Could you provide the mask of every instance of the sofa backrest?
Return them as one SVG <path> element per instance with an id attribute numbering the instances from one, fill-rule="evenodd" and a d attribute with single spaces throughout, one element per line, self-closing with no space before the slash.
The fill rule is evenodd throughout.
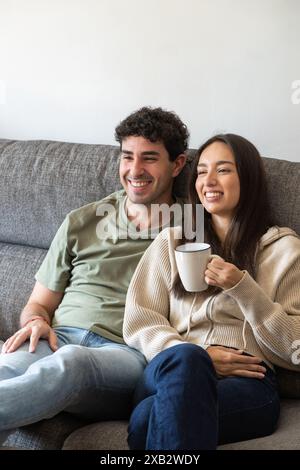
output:
<path id="1" fill-rule="evenodd" d="M 40 140 L 32 141 L 0 140 L 0 241 L 43 248 L 48 248 L 54 235 L 65 216 L 71 210 L 101 198 L 120 188 L 118 170 L 119 150 L 118 146 L 102 145 L 78 144 Z M 300 233 L 300 163 L 268 158 L 265 160 L 272 206 L 274 214 L 280 225 L 289 226 Z M 188 164 L 176 181 L 175 192 L 179 195 L 184 195 L 191 164 L 195 151 L 188 151 Z"/>

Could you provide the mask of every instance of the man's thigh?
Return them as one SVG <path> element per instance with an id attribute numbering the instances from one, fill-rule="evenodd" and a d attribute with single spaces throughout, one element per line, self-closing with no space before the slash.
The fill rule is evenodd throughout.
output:
<path id="1" fill-rule="evenodd" d="M 77 401 L 66 409 L 67 412 L 95 420 L 101 419 L 124 418 L 128 418 L 132 408 L 132 398 L 137 382 L 143 373 L 146 362 L 144 356 L 139 352 L 124 345 L 112 344 L 108 344 L 95 348 L 90 348 L 77 346 L 85 357 L 86 371 L 91 378 L 90 385 L 84 388 Z M 63 353 L 63 346 L 56 354 Z"/>
<path id="2" fill-rule="evenodd" d="M 15 377 L 23 374 L 28 368 L 32 364 L 40 359 L 53 353 L 49 345 L 48 341 L 44 340 L 40 340 L 34 353 L 29 353 L 29 341 L 26 342 L 15 351 L 11 353 L 0 354 L 0 380 L 3 380 Z M 3 341 L 1 345 L 2 348 Z"/>

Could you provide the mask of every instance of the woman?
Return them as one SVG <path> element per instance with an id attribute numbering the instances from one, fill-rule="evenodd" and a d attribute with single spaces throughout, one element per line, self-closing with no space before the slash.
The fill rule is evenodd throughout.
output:
<path id="1" fill-rule="evenodd" d="M 135 394 L 135 408 L 130 420 L 128 441 L 131 449 L 214 449 L 220 444 L 268 435 L 274 431 L 279 415 L 279 400 L 273 364 L 293 370 L 298 368 L 292 362 L 293 342 L 300 338 L 300 292 L 296 287 L 300 273 L 300 239 L 291 229 L 274 226 L 270 214 L 265 175 L 261 158 L 256 148 L 247 140 L 237 135 L 227 134 L 214 136 L 201 146 L 196 157 L 190 185 L 190 199 L 194 207 L 201 201 L 205 210 L 205 241 L 212 246 L 212 252 L 221 256 L 210 261 L 205 272 L 205 280 L 209 287 L 206 291 L 192 294 L 185 292 L 177 273 L 174 250 L 177 245 L 185 242 L 184 238 L 177 240 L 182 230 L 178 227 L 164 230 L 146 251 L 137 268 L 128 291 L 124 324 L 124 338 L 129 345 L 141 351 L 149 361 Z"/>

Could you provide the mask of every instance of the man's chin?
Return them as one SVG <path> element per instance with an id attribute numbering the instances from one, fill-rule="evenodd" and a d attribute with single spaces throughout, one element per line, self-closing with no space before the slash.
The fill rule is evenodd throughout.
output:
<path id="1" fill-rule="evenodd" d="M 133 204 L 142 204 L 146 205 L 151 204 L 152 200 L 152 199 L 150 196 L 134 195 L 129 192 L 127 194 L 129 201 Z"/>

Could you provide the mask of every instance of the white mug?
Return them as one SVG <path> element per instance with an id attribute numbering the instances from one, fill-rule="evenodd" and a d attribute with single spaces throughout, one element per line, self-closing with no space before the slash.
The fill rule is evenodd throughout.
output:
<path id="1" fill-rule="evenodd" d="M 186 244 L 177 246 L 175 249 L 175 256 L 178 272 L 185 290 L 189 292 L 200 292 L 206 290 L 208 286 L 204 279 L 204 275 L 207 265 L 212 258 L 221 258 L 217 255 L 212 255 L 210 245 L 206 243 L 188 243 Z"/>

